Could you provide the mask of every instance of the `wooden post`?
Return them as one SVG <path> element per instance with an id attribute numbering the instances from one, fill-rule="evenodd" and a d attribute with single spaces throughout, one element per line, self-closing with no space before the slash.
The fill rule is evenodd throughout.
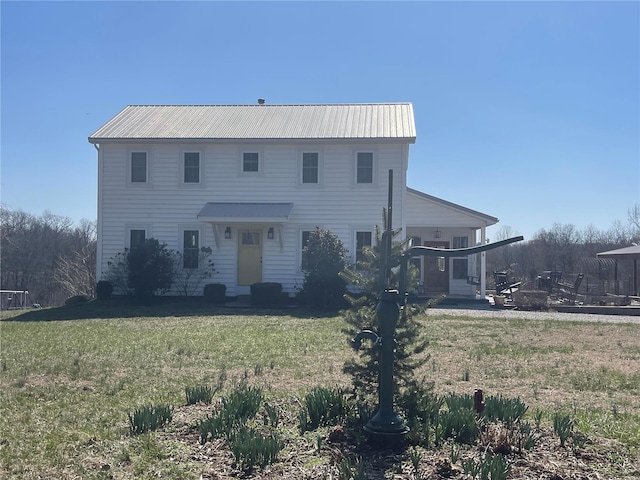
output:
<path id="1" fill-rule="evenodd" d="M 483 412 L 485 408 L 485 404 L 483 400 L 483 390 L 481 389 L 476 389 L 474 393 L 474 407 L 475 411 L 478 416 Z"/>

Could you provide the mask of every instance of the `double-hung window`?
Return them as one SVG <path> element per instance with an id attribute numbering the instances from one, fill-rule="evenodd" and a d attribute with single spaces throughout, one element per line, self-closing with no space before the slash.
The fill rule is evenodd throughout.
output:
<path id="1" fill-rule="evenodd" d="M 308 246 L 309 242 L 312 232 L 312 230 L 301 230 L 300 233 L 300 250 L 298 256 L 299 254 L 299 264 L 302 269 L 303 263 L 303 250 Z"/>
<path id="2" fill-rule="evenodd" d="M 302 155 L 302 184 L 319 184 L 319 156 L 317 152 L 304 152 Z"/>
<path id="3" fill-rule="evenodd" d="M 242 171 L 252 173 L 250 172 L 257 173 L 260 171 L 259 156 L 259 152 L 243 152 L 242 167 Z"/>
<path id="4" fill-rule="evenodd" d="M 196 183 L 200 183 L 200 152 L 185 152 L 183 155 L 183 182 L 195 184 Z"/>
<path id="5" fill-rule="evenodd" d="M 369 231 L 357 231 L 356 234 L 356 265 L 365 259 L 364 252 L 364 248 L 372 246 L 372 233 Z"/>
<path id="6" fill-rule="evenodd" d="M 301 232 L 301 242 L 302 250 L 306 247 L 308 243 L 312 232 L 306 230 Z"/>
<path id="7" fill-rule="evenodd" d="M 356 160 L 356 183 L 361 184 L 369 184 L 373 183 L 373 152 L 358 152 Z"/>
<path id="8" fill-rule="evenodd" d="M 199 266 L 199 230 L 185 230 L 183 233 L 183 268 L 188 269 L 197 269 Z"/>
<path id="9" fill-rule="evenodd" d="M 142 245 L 146 239 L 146 230 L 142 229 L 131 229 L 129 239 L 129 247 L 132 248 Z"/>
<path id="10" fill-rule="evenodd" d="M 454 258 L 452 261 L 452 278 L 460 280 L 462 279 L 467 280 L 468 278 L 468 261 L 467 257 L 463 258 Z M 464 248 L 468 248 L 468 237 L 459 237 L 453 236 L 452 247 L 455 249 Z"/>
<path id="11" fill-rule="evenodd" d="M 131 152 L 130 163 L 130 181 L 133 183 L 147 183 L 147 152 Z"/>

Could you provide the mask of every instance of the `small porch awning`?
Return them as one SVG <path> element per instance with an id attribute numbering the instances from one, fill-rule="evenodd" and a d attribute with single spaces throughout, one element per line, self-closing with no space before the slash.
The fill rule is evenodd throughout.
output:
<path id="1" fill-rule="evenodd" d="M 201 221 L 214 224 L 281 224 L 288 223 L 291 212 L 293 208 L 293 203 L 238 203 L 210 202 L 205 204 L 196 217 Z"/>
<path id="2" fill-rule="evenodd" d="M 198 220 L 212 225 L 216 246 L 220 248 L 220 231 L 223 227 L 230 232 L 229 225 L 272 225 L 276 227 L 278 231 L 278 237 L 281 250 L 283 247 L 283 225 L 289 222 L 289 218 L 293 208 L 293 203 L 243 203 L 209 202 L 204 205 L 197 216 Z"/>

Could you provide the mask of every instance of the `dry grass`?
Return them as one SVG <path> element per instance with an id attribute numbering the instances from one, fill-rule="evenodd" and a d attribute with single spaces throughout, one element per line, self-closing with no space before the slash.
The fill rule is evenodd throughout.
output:
<path id="1" fill-rule="evenodd" d="M 376 451 L 328 428 L 300 435 L 297 431 L 298 398 L 315 385 L 348 385 L 350 380 L 341 373 L 343 362 L 353 354 L 340 330 L 345 324 L 338 316 L 314 317 L 287 312 L 171 311 L 171 316 L 128 311 L 101 315 L 94 305 L 83 320 L 80 310 L 50 312 L 55 321 L 2 321 L 1 328 L 0 377 L 3 395 L 0 410 L 0 477 L 33 479 L 40 478 L 174 478 L 236 478 L 242 474 L 233 468 L 231 455 L 222 442 L 199 443 L 195 424 L 212 409 L 208 405 L 185 406 L 184 386 L 214 384 L 223 366 L 230 380 L 246 374 L 252 384 L 261 386 L 269 400 L 280 407 L 281 430 L 288 440 L 277 464 L 253 474 L 252 478 L 338 478 L 336 466 L 342 458 L 365 458 L 368 478 L 417 479 L 407 452 Z M 431 340 L 429 363 L 418 375 L 433 383 L 436 393 L 470 393 L 481 387 L 486 394 L 521 398 L 529 407 L 530 419 L 538 409 L 545 435 L 534 451 L 515 457 L 511 478 L 631 478 L 640 476 L 640 326 L 430 315 L 424 317 L 425 334 Z M 149 402 L 168 402 L 176 406 L 173 423 L 161 431 L 132 438 L 127 431 L 127 414 L 137 406 Z M 458 464 L 451 465 L 449 448 L 433 450 L 421 450 L 419 474 L 423 478 L 465 478 Z M 588 442 L 578 450 L 560 449 L 550 425 L 553 411 L 569 411 Z M 38 312 L 39 317 L 27 316 L 16 320 L 45 320 L 47 312 Z M 462 456 L 479 453 L 469 449 Z"/>
<path id="2" fill-rule="evenodd" d="M 429 317 L 426 321 L 426 331 L 431 340 L 431 367 L 420 373 L 435 382 L 438 391 L 468 392 L 474 388 L 481 388 L 488 392 L 526 399 L 531 408 L 587 408 L 610 409 L 614 407 L 631 412 L 640 412 L 640 398 L 637 394 L 640 384 L 640 326 L 631 324 L 569 323 L 550 321 L 475 319 L 466 317 Z"/>

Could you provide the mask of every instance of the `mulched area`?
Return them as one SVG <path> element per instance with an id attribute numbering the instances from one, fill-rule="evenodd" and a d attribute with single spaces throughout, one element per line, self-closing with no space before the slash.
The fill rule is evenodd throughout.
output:
<path id="1" fill-rule="evenodd" d="M 338 467 L 346 458 L 352 467 L 362 462 L 367 479 L 423 480 L 466 479 L 472 478 L 463 472 L 462 461 L 473 458 L 477 461 L 496 446 L 488 445 L 464 446 L 447 444 L 437 449 L 429 449 L 408 447 L 398 450 L 372 445 L 341 426 L 326 428 L 302 435 L 297 431 L 295 416 L 283 412 L 279 429 L 287 445 L 280 453 L 277 463 L 251 472 L 244 472 L 235 467 L 233 456 L 223 440 L 217 439 L 201 445 L 196 423 L 211 411 L 211 406 L 196 405 L 176 407 L 173 421 L 165 430 L 158 432 L 160 441 L 180 443 L 189 452 L 190 460 L 201 466 L 201 478 L 214 480 L 235 479 L 341 479 Z M 540 429 L 541 438 L 532 450 L 506 454 L 512 468 L 507 478 L 514 479 L 560 480 L 588 480 L 635 478 L 640 477 L 640 459 L 633 457 L 624 446 L 618 443 L 584 437 L 578 446 L 561 447 L 558 438 L 550 428 Z M 411 455 L 415 461 L 419 456 L 417 475 Z M 452 464 L 452 454 L 458 457 Z"/>

